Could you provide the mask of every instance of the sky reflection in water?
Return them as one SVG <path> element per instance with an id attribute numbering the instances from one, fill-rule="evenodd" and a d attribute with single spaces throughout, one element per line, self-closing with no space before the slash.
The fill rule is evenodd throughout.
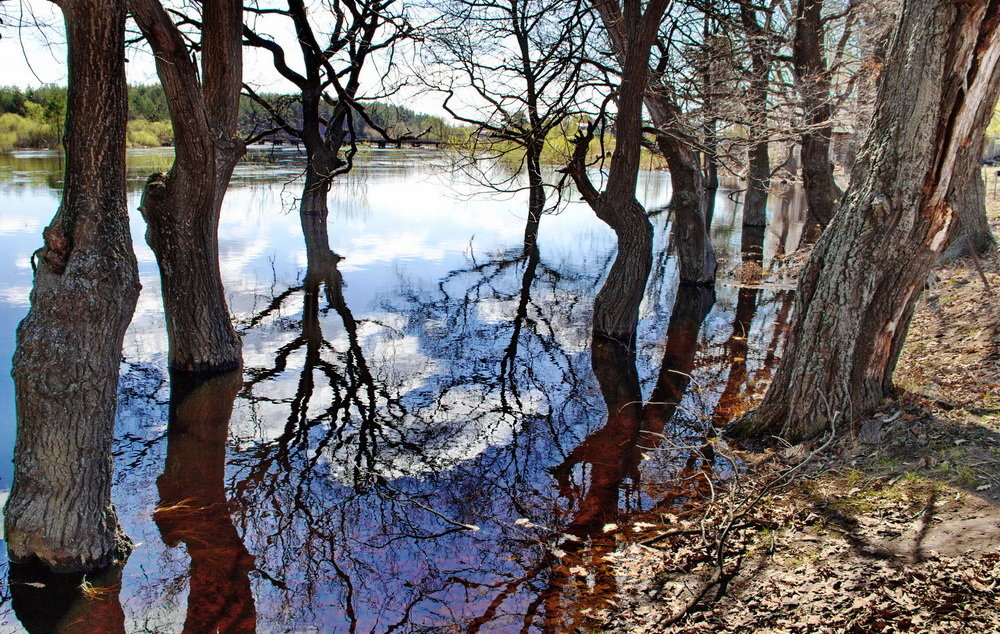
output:
<path id="1" fill-rule="evenodd" d="M 717 408 L 732 416 L 776 358 L 791 294 L 720 285 L 714 294 L 686 289 L 671 316 L 678 290 L 664 212 L 654 217 L 656 257 L 639 328 L 640 349 L 634 361 L 611 344 L 591 349 L 589 321 L 594 295 L 614 255 L 614 235 L 583 204 L 573 203 L 542 221 L 537 256 L 523 255 L 524 194 L 486 196 L 470 180 L 447 169 L 447 156 L 437 150 L 374 150 L 331 191 L 330 245 L 344 260 L 328 264 L 320 283 L 307 273 L 308 256 L 295 206 L 302 157 L 293 150 L 255 152 L 235 173 L 220 227 L 221 268 L 232 312 L 244 341 L 245 372 L 201 384 L 169 383 L 157 272 L 135 206 L 146 174 L 169 166 L 169 150 L 129 152 L 133 236 L 144 290 L 125 343 L 118 417 L 114 497 L 124 528 L 137 546 L 121 574 L 119 626 L 130 632 L 200 631 L 211 625 L 230 631 L 417 631 L 444 629 L 498 631 L 578 625 L 581 607 L 605 600 L 615 583 L 599 555 L 616 546 L 602 526 L 618 514 L 636 517 L 692 495 L 672 485 L 677 474 L 708 468 L 685 452 L 641 450 L 701 438 Z M 58 203 L 61 161 L 53 152 L 0 153 L 0 358 L 10 363 L 16 324 L 26 311 L 31 281 L 30 256 Z M 738 194 L 720 191 L 712 232 L 725 271 L 739 262 Z M 0 376 L 0 489 L 9 490 L 14 427 L 13 388 L 7 365 Z M 670 199 L 667 173 L 644 173 L 639 190 L 647 209 L 659 209 Z M 799 218 L 802 196 L 790 190 L 772 200 L 772 218 Z M 793 223 L 769 228 L 765 254 L 796 240 Z M 5 573 L 0 630 L 18 630 Z M 587 564 L 587 575 L 568 572 L 574 562 Z"/>

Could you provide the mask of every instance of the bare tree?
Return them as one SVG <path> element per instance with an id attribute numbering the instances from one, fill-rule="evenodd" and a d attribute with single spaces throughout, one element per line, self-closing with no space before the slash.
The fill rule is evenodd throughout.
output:
<path id="1" fill-rule="evenodd" d="M 193 371 L 214 371 L 232 369 L 241 365 L 241 343 L 231 324 L 219 267 L 218 226 L 222 204 L 234 167 L 246 149 L 237 132 L 240 87 L 242 83 L 242 6 L 237 0 L 206 0 L 202 5 L 200 57 L 200 72 L 179 29 L 158 0 L 130 0 L 131 12 L 154 53 L 158 73 L 167 97 L 175 139 L 175 161 L 168 174 L 153 174 L 146 184 L 140 209 L 147 224 L 146 240 L 155 254 L 159 265 L 169 344 L 169 364 L 175 369 Z"/>
<path id="2" fill-rule="evenodd" d="M 245 85 L 246 93 L 271 115 L 276 130 L 302 141 L 306 149 L 307 163 L 300 213 L 305 235 L 316 234 L 314 224 L 325 224 L 328 216 L 328 195 L 334 179 L 352 168 L 357 149 L 359 119 L 388 138 L 388 133 L 367 115 L 363 100 L 376 98 L 363 92 L 362 73 L 372 70 L 376 56 L 391 55 L 397 42 L 412 35 L 413 27 L 396 0 L 326 0 L 322 3 L 323 11 L 310 11 L 303 0 L 289 0 L 280 8 L 246 7 L 249 14 L 285 16 L 296 32 L 303 71 L 299 72 L 288 65 L 287 57 L 291 53 L 266 34 L 259 33 L 249 26 L 243 28 L 246 44 L 268 51 L 278 73 L 297 88 L 298 93 L 292 103 L 274 103 Z"/>
<path id="3" fill-rule="evenodd" d="M 616 143 L 604 191 L 598 191 L 588 176 L 585 163 L 587 151 L 595 132 L 592 126 L 578 136 L 573 157 L 568 169 L 584 199 L 601 219 L 615 231 L 618 242 L 618 252 L 606 279 L 595 300 L 593 331 L 614 338 L 620 338 L 631 343 L 635 333 L 639 307 L 652 264 L 652 226 L 635 195 L 642 139 L 642 111 L 648 83 L 650 53 L 669 0 L 650 0 L 644 8 L 639 0 L 624 0 L 621 4 L 611 0 L 593 0 L 593 4 L 600 14 L 609 38 L 619 40 L 615 46 L 621 50 L 621 79 L 616 91 L 617 114 L 615 127 Z"/>
<path id="4" fill-rule="evenodd" d="M 67 33 L 69 76 L 65 182 L 61 207 L 44 233 L 45 246 L 34 254 L 35 274 L 29 313 L 18 327 L 13 369 L 18 420 L 14 481 L 5 514 L 5 534 L 9 556 L 15 561 L 37 560 L 57 571 L 80 571 L 102 567 L 130 552 L 130 545 L 121 530 L 111 501 L 112 445 L 122 342 L 137 300 L 140 285 L 128 225 L 125 183 L 125 128 L 127 112 L 124 41 L 125 1 L 59 0 Z"/>
<path id="5" fill-rule="evenodd" d="M 548 136 L 553 133 L 562 134 L 565 125 L 579 113 L 578 96 L 587 85 L 582 78 L 582 50 L 591 27 L 580 0 L 565 2 L 558 0 L 454 0 L 439 7 L 441 22 L 432 39 L 433 64 L 444 69 L 445 77 L 429 77 L 431 88 L 445 92 L 444 108 L 457 120 L 473 126 L 469 151 L 473 163 L 483 158 L 490 162 L 502 157 L 514 157 L 527 174 L 529 198 L 525 242 L 529 250 L 534 243 L 547 198 L 542 169 L 542 157 Z M 512 184 L 492 182 L 491 187 L 508 190 Z M 457 101 L 472 101 L 463 108 Z"/>
<path id="6" fill-rule="evenodd" d="M 942 252 L 955 225 L 954 188 L 967 179 L 968 169 L 978 169 L 978 161 L 968 159 L 979 145 L 1000 89 L 1000 2 L 984 0 L 958 5 L 941 0 L 910 0 L 905 3 L 882 70 L 874 117 L 844 203 L 817 245 L 798 283 L 793 332 L 781 364 L 762 404 L 738 426 L 737 433 L 776 434 L 793 441 L 815 436 L 827 429 L 835 415 L 851 419 L 878 406 L 893 391 L 892 376 L 918 298 L 929 271 Z"/>

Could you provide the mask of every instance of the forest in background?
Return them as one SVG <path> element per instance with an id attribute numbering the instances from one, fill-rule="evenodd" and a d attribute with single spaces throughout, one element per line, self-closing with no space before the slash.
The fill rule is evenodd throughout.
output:
<path id="1" fill-rule="evenodd" d="M 47 85 L 38 88 L 0 87 L 0 150 L 19 148 L 55 148 L 60 146 L 66 114 L 66 87 Z M 129 147 L 155 147 L 173 145 L 173 133 L 165 93 L 160 85 L 133 85 L 128 87 L 128 118 L 126 142 Z M 462 128 L 448 124 L 440 117 L 415 112 L 405 107 L 378 102 L 366 103 L 366 110 L 372 120 L 394 137 L 419 136 L 435 140 L 456 140 L 462 136 Z M 240 103 L 240 132 L 246 137 L 259 134 L 268 127 L 269 116 L 258 103 L 244 97 Z M 290 97 L 278 94 L 259 95 L 287 113 L 290 120 L 301 120 L 301 106 Z M 354 124 L 359 138 L 373 139 L 381 135 L 366 122 L 358 119 Z M 280 133 L 275 138 L 286 140 Z"/>

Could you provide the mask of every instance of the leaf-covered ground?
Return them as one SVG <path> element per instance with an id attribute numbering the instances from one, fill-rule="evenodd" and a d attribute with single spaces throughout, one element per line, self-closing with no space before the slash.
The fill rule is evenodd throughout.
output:
<path id="1" fill-rule="evenodd" d="M 739 480 L 719 485 L 711 499 L 675 518 L 666 513 L 643 524 L 637 541 L 610 554 L 618 579 L 618 595 L 589 621 L 594 629 L 634 632 L 1000 632 L 1000 259 L 995 254 L 978 262 L 964 258 L 939 269 L 913 320 L 896 376 L 902 395 L 860 425 L 860 434 L 838 437 L 821 447 L 801 446 L 763 453 L 735 453 L 750 469 Z M 1000 236 L 1000 200 L 993 200 L 990 211 L 994 233 Z M 980 269 L 992 288 L 992 293 L 983 285 Z"/>

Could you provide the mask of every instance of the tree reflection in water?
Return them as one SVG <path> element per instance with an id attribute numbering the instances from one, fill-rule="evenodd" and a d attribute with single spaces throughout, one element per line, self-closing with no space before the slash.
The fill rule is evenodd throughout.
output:
<path id="1" fill-rule="evenodd" d="M 643 401 L 643 376 L 651 375 L 633 349 L 598 334 L 590 341 L 588 310 L 599 275 L 547 264 L 536 244 L 471 260 L 468 267 L 452 271 L 429 292 L 402 281 L 402 293 L 382 301 L 385 315 L 357 320 L 344 298 L 340 258 L 330 250 L 322 227 L 306 226 L 308 263 L 303 283 L 275 294 L 264 308 L 245 323 L 244 331 L 272 328 L 289 334 L 270 363 L 248 367 L 241 395 L 249 405 L 252 423 L 237 434 L 228 475 L 236 525 L 256 559 L 259 626 L 293 628 L 322 623 L 338 629 L 368 631 L 451 627 L 465 630 L 576 627 L 582 605 L 602 606 L 614 592 L 614 576 L 603 556 L 616 546 L 603 527 L 629 514 L 682 504 L 703 494 L 708 478 L 718 477 L 706 441 L 707 421 L 675 416 L 696 370 L 700 327 L 715 301 L 712 290 L 688 286 L 677 288 L 658 367 L 652 374 L 649 401 Z M 647 296 L 658 302 L 667 293 L 663 280 L 656 279 Z M 669 275 L 662 253 L 653 270 Z M 655 453 L 656 473 L 642 465 Z M 279 416 L 285 422 L 276 430 L 268 425 Z"/>
<path id="2" fill-rule="evenodd" d="M 230 418 L 242 378 L 239 371 L 212 376 L 192 375 L 175 371 L 171 373 L 171 392 L 166 463 L 164 471 L 157 481 L 160 499 L 153 517 L 165 544 L 172 547 L 183 542 L 190 558 L 189 587 L 184 632 L 254 632 L 256 620 L 254 600 L 248 575 L 254 567 L 254 559 L 248 552 L 232 521 L 224 483 L 226 450 Z"/>
<path id="3" fill-rule="evenodd" d="M 248 365 L 242 385 L 231 376 L 186 385 L 173 376 L 166 467 L 158 481 L 160 496 L 155 519 L 165 544 L 185 543 L 190 559 L 160 554 L 160 568 L 129 594 L 145 605 L 168 604 L 189 588 L 185 611 L 140 607 L 132 622 L 187 624 L 190 631 L 214 622 L 226 629 L 364 631 L 569 629 L 588 626 L 581 610 L 605 606 L 615 590 L 615 577 L 605 556 L 617 547 L 615 534 L 604 527 L 693 503 L 729 466 L 713 464 L 708 437 L 716 397 L 750 391 L 735 364 L 752 357 L 746 377 L 770 363 L 755 356 L 759 340 L 743 355 L 734 339 L 749 330 L 776 342 L 777 330 L 766 328 L 779 309 L 770 290 L 753 293 L 763 312 L 729 289 L 720 294 L 738 304 L 731 335 L 725 331 L 732 301 L 716 304 L 711 290 L 673 285 L 669 252 L 658 249 L 637 339 L 650 342 L 638 351 L 591 332 L 589 312 L 600 272 L 547 262 L 537 244 L 475 257 L 428 288 L 401 278 L 400 292 L 381 298 L 379 311 L 358 319 L 345 299 L 342 260 L 329 247 L 325 227 L 304 218 L 308 263 L 301 283 L 278 289 L 242 326 Z M 158 440 L 126 440 L 120 451 L 125 480 L 132 470 L 158 470 Z M 132 368 L 136 383 L 157 392 L 163 378 Z M 225 429 L 238 390 L 226 464 Z"/>
<path id="4" fill-rule="evenodd" d="M 573 441 L 573 431 L 556 429 L 550 405 L 589 407 L 587 378 L 578 376 L 579 343 L 584 334 L 561 341 L 570 328 L 553 322 L 549 307 L 532 300 L 532 287 L 541 278 L 541 292 L 550 303 L 561 297 L 563 311 L 586 297 L 573 284 L 593 285 L 594 280 L 547 268 L 535 243 L 450 274 L 429 298 L 410 287 L 397 311 L 407 322 L 396 326 L 355 319 L 342 294 L 343 280 L 323 235 L 307 235 L 308 267 L 303 285 L 279 293 L 246 327 L 262 326 L 292 300 L 302 295 L 301 333 L 282 346 L 270 367 L 249 367 L 243 393 L 262 420 L 278 407 L 286 408 L 285 426 L 274 438 L 243 439 L 231 463 L 237 468 L 231 484 L 242 530 L 248 535 L 275 605 L 269 611 L 287 627 L 290 613 L 303 622 L 340 622 L 351 630 L 464 621 L 488 598 L 493 587 L 519 571 L 520 562 L 539 549 L 512 521 L 523 514 L 551 513 L 554 497 L 539 481 L 544 466 L 559 460 Z M 425 369 L 406 364 L 408 355 L 392 356 L 392 346 L 410 346 L 413 338 L 425 356 Z M 298 375 L 294 397 L 270 396 L 269 386 L 291 371 Z M 324 317 L 332 314 L 334 339 L 324 338 Z M 374 329 L 381 336 L 364 349 L 361 343 Z M 546 394 L 553 382 L 569 394 Z M 545 360 L 525 358 L 526 349 L 541 354 Z M 535 503 L 532 492 L 552 499 Z M 566 319 L 577 313 L 558 311 Z"/>
<path id="5" fill-rule="evenodd" d="M 247 366 L 243 380 L 225 376 L 186 384 L 158 367 L 153 343 L 132 354 L 122 376 L 115 495 L 137 547 L 126 568 L 89 580 L 99 592 L 79 592 L 79 582 L 37 588 L 13 570 L 10 591 L 17 614 L 32 631 L 55 631 L 56 622 L 98 624 L 102 631 L 171 631 L 208 629 L 278 631 L 560 630 L 589 627 L 582 610 L 605 606 L 616 586 L 607 555 L 622 544 L 620 531 L 603 529 L 696 508 L 708 480 L 727 477 L 728 462 L 712 462 L 707 436 L 756 393 L 777 357 L 790 306 L 788 292 L 720 285 L 714 306 L 710 292 L 677 285 L 666 214 L 658 214 L 652 271 L 641 312 L 636 351 L 591 334 L 591 309 L 596 290 L 616 253 L 598 233 L 589 248 L 553 239 L 489 253 L 467 251 L 465 261 L 421 281 L 425 264 L 407 264 L 393 289 L 361 304 L 374 269 L 333 254 L 324 224 L 302 216 L 307 263 L 301 280 L 262 291 L 246 276 L 263 304 L 241 322 Z M 740 224 L 736 209 L 721 195 L 715 233 L 717 250 L 736 265 Z M 782 233 L 780 218 L 767 238 L 764 257 L 798 241 L 796 232 Z M 778 215 L 795 216 L 797 199 L 792 197 Z"/>
<path id="6" fill-rule="evenodd" d="M 619 518 L 621 493 L 638 501 L 643 480 L 639 467 L 645 453 L 682 438 L 681 446 L 701 437 L 701 430 L 683 429 L 665 430 L 689 386 L 698 345 L 698 333 L 714 302 L 714 289 L 682 284 L 678 289 L 666 336 L 662 363 L 649 402 L 643 399 L 634 349 L 622 340 L 594 332 L 591 352 L 592 366 L 607 408 L 607 423 L 578 445 L 562 463 L 552 469 L 560 492 L 570 500 L 575 511 L 562 531 L 569 536 L 560 544 L 560 556 L 553 559 L 545 600 L 544 629 L 548 631 L 574 630 L 587 624 L 587 615 L 606 606 L 616 592 L 616 580 L 607 555 L 616 548 L 614 529 Z M 704 463 L 704 478 L 711 477 L 711 457 L 703 451 L 688 452 L 688 457 L 679 461 L 681 468 L 674 479 L 679 487 L 698 486 L 696 464 Z M 587 473 L 588 477 L 573 479 L 573 473 Z"/>
<path id="7" fill-rule="evenodd" d="M 97 632 L 111 634 L 126 633 L 125 616 L 120 599 L 123 563 L 85 576 L 81 574 L 53 574 L 46 568 L 29 564 L 10 564 L 8 580 L 13 609 L 19 621 L 30 634 L 86 634 Z"/>

